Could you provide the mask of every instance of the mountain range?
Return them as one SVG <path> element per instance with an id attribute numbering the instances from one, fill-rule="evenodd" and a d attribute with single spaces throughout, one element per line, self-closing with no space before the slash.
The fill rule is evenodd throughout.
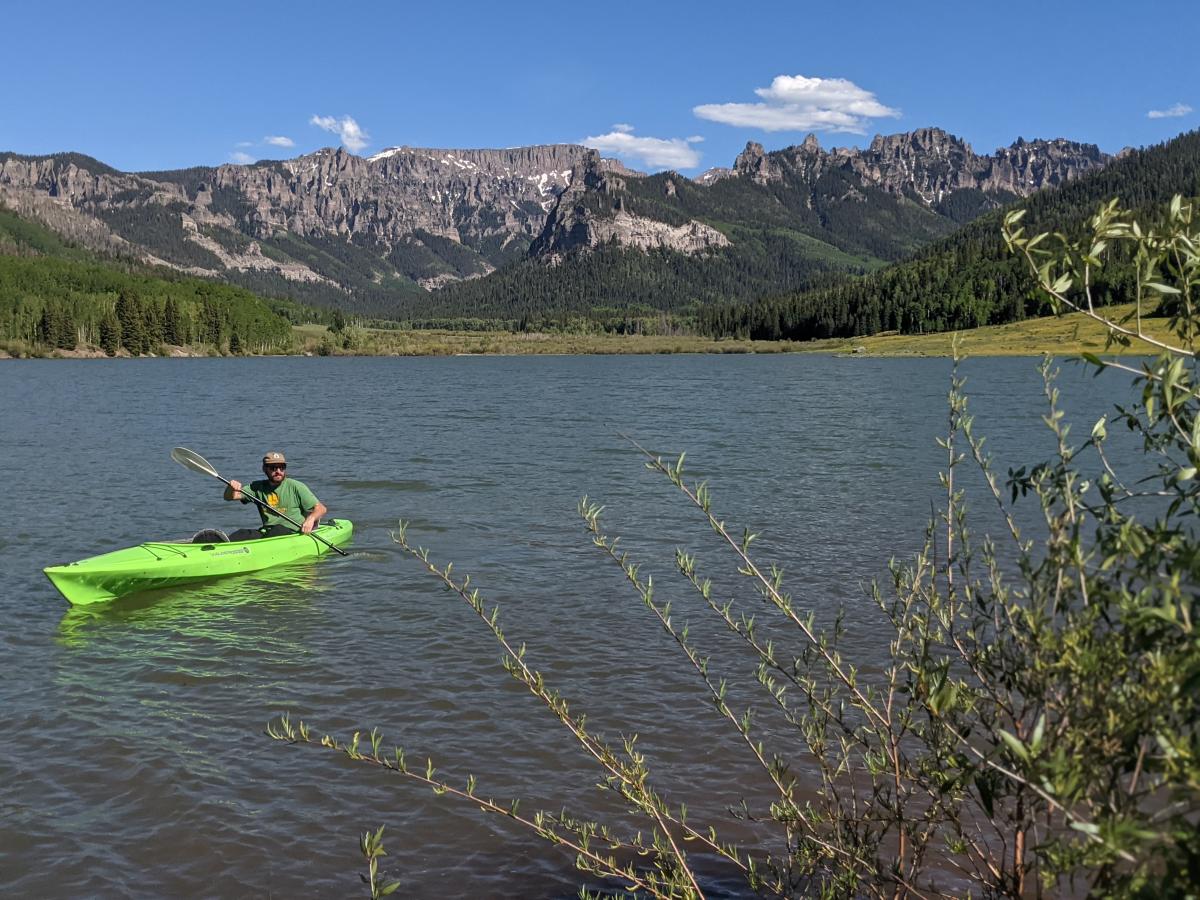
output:
<path id="1" fill-rule="evenodd" d="M 892 330 L 908 333 L 942 332 L 1008 322 L 1053 312 L 1044 293 L 1038 289 L 1024 260 L 1010 252 L 1001 236 L 1005 209 L 987 212 L 953 233 L 931 243 L 905 259 L 859 277 L 841 279 L 816 288 L 742 302 L 709 304 L 697 310 L 690 325 L 708 335 L 801 340 L 870 334 Z M 1200 198 L 1200 131 L 1191 131 L 1158 145 L 1128 151 L 1103 168 L 1050 190 L 1039 191 L 1009 207 L 1023 209 L 1026 234 L 1055 233 L 1082 239 L 1098 209 L 1114 199 L 1145 227 L 1156 227 L 1174 197 Z M 1138 260 L 1118 241 L 1108 246 L 1103 267 L 1092 270 L 1090 277 L 1091 296 L 1098 305 L 1130 302 L 1137 296 Z M 1153 314 L 1170 313 L 1172 303 L 1147 308 Z"/>
<path id="2" fill-rule="evenodd" d="M 797 146 L 770 152 L 751 142 L 729 168 L 711 169 L 693 180 L 675 172 L 641 174 L 580 145 L 550 145 L 497 150 L 448 150 L 396 147 L 365 158 L 330 148 L 293 159 L 158 172 L 124 173 L 78 153 L 35 156 L 0 152 L 0 204 L 91 250 L 235 284 L 261 293 L 394 318 L 427 315 L 512 315 L 515 309 L 649 306 L 661 308 L 717 300 L 746 300 L 816 286 L 834 276 L 872 271 L 950 233 L 988 210 L 1103 168 L 1114 160 L 1093 145 L 1061 140 L 1020 140 L 989 155 L 976 154 L 965 141 L 937 128 L 876 137 L 867 148 L 822 148 L 813 135 Z"/>

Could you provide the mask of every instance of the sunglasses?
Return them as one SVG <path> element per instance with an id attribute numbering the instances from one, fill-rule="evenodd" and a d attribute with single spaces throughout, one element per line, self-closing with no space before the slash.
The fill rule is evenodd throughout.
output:
<path id="1" fill-rule="evenodd" d="M 267 471 L 278 469 L 279 470 L 286 470 L 287 467 L 286 464 L 266 464 L 263 468 Z"/>

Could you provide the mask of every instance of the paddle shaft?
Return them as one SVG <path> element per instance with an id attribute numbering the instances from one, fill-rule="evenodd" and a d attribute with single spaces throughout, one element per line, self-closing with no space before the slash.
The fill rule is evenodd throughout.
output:
<path id="1" fill-rule="evenodd" d="M 242 497 L 251 501 L 263 509 L 286 520 L 297 527 L 297 529 L 302 529 L 302 525 L 289 516 L 265 503 L 245 490 L 235 489 L 230 481 L 217 473 L 213 470 L 212 475 L 222 481 L 236 493 L 240 493 Z M 309 533 L 309 535 L 343 556 L 348 556 L 347 553 L 315 533 Z"/>

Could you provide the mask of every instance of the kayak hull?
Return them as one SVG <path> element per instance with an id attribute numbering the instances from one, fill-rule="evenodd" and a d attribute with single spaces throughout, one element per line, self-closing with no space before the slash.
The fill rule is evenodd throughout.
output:
<path id="1" fill-rule="evenodd" d="M 106 602 L 137 592 L 171 587 L 219 577 L 255 572 L 272 567 L 325 555 L 332 552 L 328 546 L 312 535 L 291 534 L 240 542 L 189 543 L 177 542 L 149 542 L 59 566 L 46 567 L 43 571 L 58 590 L 72 605 L 79 606 Z M 313 533 L 337 547 L 349 543 L 354 527 L 349 520 L 335 519 L 320 526 Z"/>

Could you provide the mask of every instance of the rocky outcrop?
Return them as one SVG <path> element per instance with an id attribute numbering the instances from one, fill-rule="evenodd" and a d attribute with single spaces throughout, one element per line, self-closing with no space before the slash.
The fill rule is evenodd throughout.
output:
<path id="1" fill-rule="evenodd" d="M 733 177 L 735 174 L 734 170 L 728 167 L 712 167 L 693 179 L 697 183 L 706 186 L 710 185 L 724 178 Z"/>
<path id="2" fill-rule="evenodd" d="M 19 189 L 0 183 L 0 205 L 23 217 L 40 222 L 69 241 L 80 245 L 97 249 L 106 254 L 139 258 L 144 251 L 112 232 L 110 228 L 98 219 L 74 208 L 69 202 L 44 194 Z"/>
<path id="3" fill-rule="evenodd" d="M 979 186 L 984 189 L 1002 189 L 1023 195 L 1043 187 L 1060 185 L 1066 181 L 1106 165 L 1115 158 L 1101 152 L 1095 144 L 1080 144 L 1063 139 L 1026 141 L 1020 138 L 1009 147 L 998 149 L 992 160 L 991 170 Z"/>
<path id="4" fill-rule="evenodd" d="M 23 190 L 59 201 L 64 205 L 90 212 L 104 209 L 151 203 L 163 205 L 186 200 L 178 186 L 131 174 L 117 172 L 94 160 L 72 154 L 43 157 L 25 157 L 12 154 L 0 154 L 0 186 L 11 192 Z"/>
<path id="5" fill-rule="evenodd" d="M 447 150 L 394 147 L 365 159 L 341 150 L 325 150 L 293 160 L 250 166 L 220 166 L 215 172 L 213 188 L 238 195 L 247 206 L 241 226 L 264 238 L 279 229 L 306 235 L 321 234 L 370 238 L 388 246 L 419 229 L 467 245 L 480 245 L 493 238 L 521 233 L 531 239 L 539 234 L 558 194 L 570 184 L 573 171 L 591 151 L 567 144 L 499 150 Z"/>
<path id="6" fill-rule="evenodd" d="M 580 177 L 562 193 L 541 235 L 530 247 L 531 255 L 554 261 L 567 252 L 593 250 L 603 245 L 612 244 L 644 250 L 665 249 L 692 255 L 729 245 L 729 239 L 718 230 L 696 220 L 673 224 L 637 214 L 628 208 L 627 179 L 617 175 L 594 156 L 580 169 Z M 674 198 L 678 190 L 676 182 L 683 177 L 671 172 L 663 180 L 663 197 Z"/>
<path id="7" fill-rule="evenodd" d="M 978 156 L 967 142 L 938 128 L 926 128 L 906 133 L 875 137 L 867 148 L 835 148 L 826 152 L 811 133 L 801 144 L 767 154 L 759 144 L 750 141 L 734 165 L 734 175 L 765 185 L 787 180 L 814 184 L 828 169 L 839 168 L 857 176 L 863 184 L 916 199 L 931 207 L 956 190 L 973 189 L 997 196 L 997 203 L 1014 196 L 1021 197 L 1106 166 L 1113 158 L 1101 152 L 1097 146 L 1058 139 L 1027 142 L 1022 139 L 990 156 Z"/>
<path id="8" fill-rule="evenodd" d="M 622 209 L 610 217 L 590 217 L 579 223 L 579 227 L 568 230 L 571 239 L 550 244 L 547 248 L 551 254 L 582 248 L 593 248 L 610 243 L 641 250 L 666 249 L 690 255 L 729 245 L 729 240 L 718 230 L 694 220 L 679 226 L 674 226 L 656 220 L 634 215 Z"/>
<path id="9" fill-rule="evenodd" d="M 257 271 L 274 272 L 291 281 L 333 283 L 331 280 L 298 263 L 287 263 L 264 256 L 258 241 L 251 241 L 243 252 L 232 252 L 200 230 L 195 220 L 185 213 L 180 213 L 181 224 L 189 239 L 216 257 L 225 269 L 239 271 Z M 191 274 L 212 274 L 212 272 L 192 269 Z"/>
<path id="10" fill-rule="evenodd" d="M 760 185 L 765 185 L 782 180 L 782 173 L 772 160 L 777 154 L 768 155 L 761 144 L 754 142 L 748 142 L 744 150 L 735 160 L 733 171 L 736 176 L 748 179 Z"/>
<path id="11" fill-rule="evenodd" d="M 137 256 L 157 262 L 171 259 L 164 246 L 181 241 L 196 245 L 216 259 L 211 270 L 178 262 L 170 263 L 188 272 L 219 274 L 221 269 L 273 271 L 293 280 L 321 280 L 308 265 L 265 257 L 256 243 L 247 250 L 234 250 L 211 239 L 213 228 L 266 241 L 284 232 L 305 239 L 331 238 L 375 247 L 382 257 L 417 231 L 461 245 L 479 258 L 469 267 L 478 273 L 492 270 L 489 253 L 503 253 L 516 238 L 525 246 L 542 233 L 550 212 L 585 160 L 614 173 L 634 173 L 617 163 L 601 161 L 596 152 L 577 145 L 549 145 L 498 150 L 448 150 L 396 147 L 366 158 L 331 148 L 290 160 L 154 173 L 126 174 L 70 153 L 42 158 L 0 154 L 0 194 L 7 204 L 35 212 L 65 211 L 57 220 L 74 222 L 74 232 L 84 233 L 77 223 L 89 219 L 96 223 L 84 241 L 90 246 L 129 245 Z M 157 221 L 168 221 L 172 234 L 144 234 L 142 242 L 120 237 L 104 224 L 119 217 L 128 226 L 131 213 L 144 209 L 149 220 L 157 208 Z M 430 278 L 430 284 L 445 284 L 444 272 Z"/>

